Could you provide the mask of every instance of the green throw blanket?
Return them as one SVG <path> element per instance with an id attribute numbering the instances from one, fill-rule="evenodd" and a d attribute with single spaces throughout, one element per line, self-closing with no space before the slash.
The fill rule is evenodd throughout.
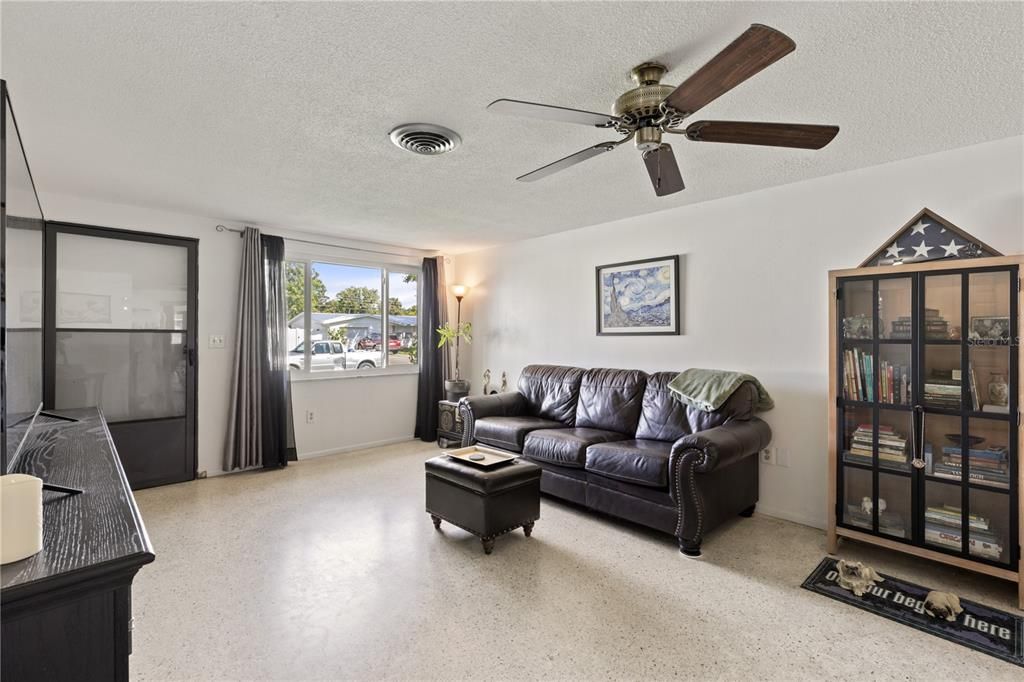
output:
<path id="1" fill-rule="evenodd" d="M 667 385 L 679 401 L 707 412 L 712 412 L 721 407 L 741 384 L 748 381 L 754 384 L 758 393 L 758 399 L 755 407 L 755 411 L 766 411 L 774 408 L 774 402 L 758 379 L 748 374 L 732 371 L 690 368 L 682 372 Z"/>

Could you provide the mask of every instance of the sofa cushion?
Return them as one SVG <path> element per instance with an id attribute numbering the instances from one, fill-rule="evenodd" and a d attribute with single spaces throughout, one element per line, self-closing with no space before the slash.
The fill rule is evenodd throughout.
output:
<path id="1" fill-rule="evenodd" d="M 647 376 L 644 372 L 636 370 L 604 369 L 599 368 L 587 370 L 583 376 L 579 391 L 579 400 L 576 412 L 576 427 L 603 429 L 631 435 L 635 433 L 642 403 Z"/>
<path id="2" fill-rule="evenodd" d="M 615 442 L 593 444 L 586 451 L 585 467 L 587 472 L 630 483 L 664 489 L 668 489 L 668 464 L 672 443 L 656 440 L 631 439 Z"/>
<path id="3" fill-rule="evenodd" d="M 530 432 L 540 429 L 548 429 L 561 427 L 561 423 L 536 417 L 521 416 L 499 417 L 487 417 L 476 420 L 474 424 L 474 438 L 481 443 L 492 446 L 520 453 L 522 452 L 526 435 Z"/>
<path id="4" fill-rule="evenodd" d="M 605 430 L 586 428 L 561 428 L 559 429 L 546 429 L 533 431 L 527 434 L 522 452 L 527 457 L 563 466 L 582 469 L 585 465 L 587 447 L 593 444 L 627 439 L 627 435 Z"/>
<path id="5" fill-rule="evenodd" d="M 648 376 L 636 433 L 636 438 L 671 442 L 691 432 L 687 406 L 675 398 L 667 386 L 679 372 L 658 372 Z"/>
<path id="6" fill-rule="evenodd" d="M 574 426 L 580 383 L 585 370 L 579 368 L 553 365 L 528 365 L 523 371 L 518 381 L 517 388 L 526 400 L 528 414 L 555 421 L 566 426 Z"/>

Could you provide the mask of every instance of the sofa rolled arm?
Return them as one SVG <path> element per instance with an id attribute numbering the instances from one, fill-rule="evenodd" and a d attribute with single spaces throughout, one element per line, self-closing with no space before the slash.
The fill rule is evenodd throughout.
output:
<path id="1" fill-rule="evenodd" d="M 673 444 L 669 458 L 670 494 L 677 504 L 678 514 L 675 533 L 684 552 L 693 555 L 699 555 L 699 548 L 706 528 L 704 500 L 702 499 L 697 475 L 726 467 L 758 452 L 771 442 L 771 429 L 765 422 L 757 418 L 744 421 L 734 421 L 718 427 L 682 437 Z"/>
<path id="2" fill-rule="evenodd" d="M 463 435 L 462 446 L 467 447 L 475 443 L 475 421 L 480 418 L 499 416 L 520 416 L 525 413 L 526 405 L 525 397 L 520 392 L 508 392 L 488 395 L 468 396 L 461 399 L 458 405 L 459 413 L 463 422 Z"/>
<path id="3" fill-rule="evenodd" d="M 705 473 L 728 466 L 745 457 L 755 454 L 771 442 L 771 430 L 767 423 L 757 417 L 744 421 L 733 421 L 717 427 L 696 433 L 683 436 L 673 444 L 671 455 L 674 460 L 687 450 L 700 452 L 693 464 L 693 472 L 698 473 Z"/>

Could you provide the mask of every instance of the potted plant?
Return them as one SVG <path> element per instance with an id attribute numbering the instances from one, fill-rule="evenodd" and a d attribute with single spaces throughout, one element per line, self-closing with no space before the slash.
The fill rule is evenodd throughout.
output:
<path id="1" fill-rule="evenodd" d="M 469 393 L 470 387 L 469 381 L 461 379 L 459 367 L 459 356 L 460 340 L 465 339 L 467 343 L 472 343 L 472 325 L 468 322 L 458 322 L 454 327 L 447 323 L 436 330 L 439 336 L 438 348 L 455 345 L 455 354 L 454 377 L 444 382 L 447 400 L 455 402 Z"/>

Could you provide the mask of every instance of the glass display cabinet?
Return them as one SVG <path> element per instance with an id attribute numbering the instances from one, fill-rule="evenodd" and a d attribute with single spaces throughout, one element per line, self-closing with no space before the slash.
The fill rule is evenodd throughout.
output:
<path id="1" fill-rule="evenodd" d="M 1022 537 L 1020 525 L 1022 475 L 1019 459 L 1022 436 L 1021 414 L 1024 392 L 1021 383 L 1021 256 L 1002 256 L 861 268 L 830 272 L 831 307 L 830 360 L 830 515 L 828 533 L 829 552 L 835 552 L 840 537 L 864 541 L 1016 581 L 1024 605 L 1024 585 L 1019 581 Z"/>

